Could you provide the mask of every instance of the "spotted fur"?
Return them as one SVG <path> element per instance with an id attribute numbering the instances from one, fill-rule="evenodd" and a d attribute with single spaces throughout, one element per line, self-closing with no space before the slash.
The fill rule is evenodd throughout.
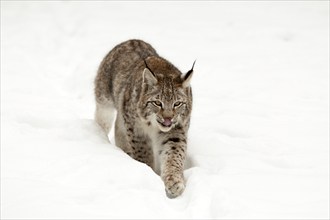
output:
<path id="1" fill-rule="evenodd" d="M 164 182 L 167 195 L 171 198 L 181 195 L 185 187 L 183 175 L 183 168 L 186 156 L 187 144 L 187 136 L 192 106 L 192 91 L 189 83 L 192 75 L 192 69 L 184 75 L 172 64 L 157 54 L 150 44 L 140 40 L 129 40 L 118 45 L 111 50 L 101 62 L 95 81 L 95 92 L 96 106 L 95 119 L 108 135 L 112 124 L 115 109 L 117 113 L 115 124 L 115 139 L 116 145 L 133 158 L 150 166 L 154 171 L 160 175 Z"/>

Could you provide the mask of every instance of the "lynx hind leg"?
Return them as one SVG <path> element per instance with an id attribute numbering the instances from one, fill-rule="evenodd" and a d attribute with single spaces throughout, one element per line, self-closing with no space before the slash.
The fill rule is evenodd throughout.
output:
<path id="1" fill-rule="evenodd" d="M 133 152 L 128 142 L 126 131 L 125 131 L 122 118 L 120 114 L 118 114 L 116 118 L 115 125 L 115 144 L 122 149 L 123 149 L 123 151 L 132 157 L 133 157 Z"/>
<path id="2" fill-rule="evenodd" d="M 111 100 L 110 100 L 101 103 L 97 101 L 96 102 L 95 121 L 97 122 L 107 135 L 108 135 L 111 129 L 115 115 L 115 109 L 113 104 Z"/>

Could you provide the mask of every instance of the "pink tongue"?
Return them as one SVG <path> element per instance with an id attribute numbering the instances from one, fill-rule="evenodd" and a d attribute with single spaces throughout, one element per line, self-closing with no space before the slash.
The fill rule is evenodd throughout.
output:
<path id="1" fill-rule="evenodd" d="M 163 124 L 164 125 L 168 127 L 169 126 L 171 126 L 172 122 L 171 123 L 171 119 L 165 118 Z"/>

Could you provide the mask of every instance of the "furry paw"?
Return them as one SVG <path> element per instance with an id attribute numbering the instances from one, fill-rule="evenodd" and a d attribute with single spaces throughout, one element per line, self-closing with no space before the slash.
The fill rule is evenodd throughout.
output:
<path id="1" fill-rule="evenodd" d="M 165 176 L 164 181 L 166 193 L 168 198 L 175 198 L 181 195 L 183 192 L 185 188 L 184 180 L 182 176 L 183 175 L 170 175 L 166 177 Z"/>

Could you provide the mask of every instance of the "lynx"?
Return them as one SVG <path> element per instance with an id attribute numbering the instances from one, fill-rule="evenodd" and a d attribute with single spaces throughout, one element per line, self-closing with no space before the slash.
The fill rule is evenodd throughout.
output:
<path id="1" fill-rule="evenodd" d="M 187 148 L 187 135 L 192 107 L 192 91 L 190 83 L 193 72 L 194 63 L 191 69 L 186 74 L 182 74 L 177 68 L 168 61 L 158 55 L 154 48 L 149 44 L 140 40 L 129 40 L 118 45 L 109 52 L 100 64 L 95 81 L 95 95 L 96 103 L 95 120 L 102 127 L 107 135 L 110 131 L 116 111 L 115 130 L 115 144 L 134 159 L 150 166 L 163 180 L 168 198 L 174 198 L 182 194 L 185 187 L 183 171 Z"/>

